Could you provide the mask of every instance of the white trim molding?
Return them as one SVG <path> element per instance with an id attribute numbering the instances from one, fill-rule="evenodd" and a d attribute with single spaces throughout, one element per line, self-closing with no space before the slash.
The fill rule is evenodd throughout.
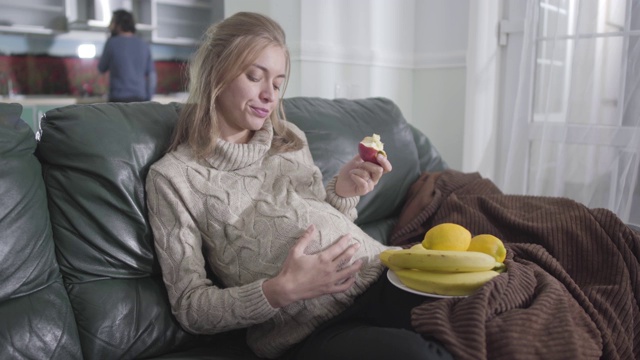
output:
<path id="1" fill-rule="evenodd" d="M 414 58 L 414 69 L 426 69 L 449 68 L 455 68 L 466 67 L 467 61 L 466 51 L 455 51 L 457 52 L 437 53 L 428 53 L 416 54 Z"/>
<path id="2" fill-rule="evenodd" d="M 443 53 L 424 53 L 418 54 L 411 52 L 396 52 L 360 47 L 352 47 L 336 46 L 332 44 L 313 42 L 300 42 L 289 45 L 292 61 L 304 61 L 367 66 L 384 67 L 403 69 L 424 69 L 451 68 L 466 67 L 466 52 L 462 51 Z"/>

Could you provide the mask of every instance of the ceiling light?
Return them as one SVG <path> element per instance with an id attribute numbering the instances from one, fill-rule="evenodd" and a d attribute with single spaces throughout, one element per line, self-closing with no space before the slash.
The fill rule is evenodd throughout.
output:
<path id="1" fill-rule="evenodd" d="M 77 49 L 77 53 L 80 58 L 94 58 L 96 55 L 96 48 L 94 44 L 80 44 Z"/>

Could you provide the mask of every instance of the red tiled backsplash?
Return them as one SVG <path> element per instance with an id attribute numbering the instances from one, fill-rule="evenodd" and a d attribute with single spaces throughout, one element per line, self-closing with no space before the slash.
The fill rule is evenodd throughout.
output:
<path id="1" fill-rule="evenodd" d="M 59 57 L 44 55 L 0 55 L 0 73 L 6 76 L 0 76 L 0 87 L 4 92 L 7 87 L 7 77 L 12 80 L 13 93 L 27 95 L 66 95 L 79 96 L 86 95 L 99 96 L 107 93 L 108 87 L 108 74 L 100 74 L 97 69 L 98 59 L 82 59 L 74 57 Z M 156 94 L 167 94 L 186 91 L 186 78 L 185 74 L 186 62 L 182 61 L 156 61 L 157 83 Z"/>

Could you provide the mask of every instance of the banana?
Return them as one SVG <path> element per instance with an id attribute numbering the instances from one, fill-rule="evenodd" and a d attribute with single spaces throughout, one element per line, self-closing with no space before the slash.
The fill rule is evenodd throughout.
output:
<path id="1" fill-rule="evenodd" d="M 428 250 L 420 243 L 418 243 L 414 245 L 409 249 L 417 251 Z"/>
<path id="2" fill-rule="evenodd" d="M 496 263 L 495 259 L 491 256 L 483 253 L 477 252 L 455 251 L 422 249 L 418 250 L 412 249 L 401 249 L 389 254 L 388 263 L 393 266 L 406 269 L 416 269 L 428 271 L 453 272 L 469 272 L 490 270 L 495 267 Z"/>
<path id="3" fill-rule="evenodd" d="M 394 266 L 389 263 L 389 258 L 392 253 L 397 251 L 400 249 L 389 249 L 384 251 L 379 254 L 379 257 L 381 261 L 386 267 L 391 269 L 393 270 L 400 269 L 400 267 Z M 422 245 L 421 243 L 417 243 L 411 247 L 411 249 L 417 251 L 426 250 Z"/>
<path id="4" fill-rule="evenodd" d="M 501 273 L 506 271 L 506 265 L 504 263 L 500 262 L 496 262 L 495 266 L 494 266 L 493 270 L 498 272 Z"/>
<path id="5" fill-rule="evenodd" d="M 458 272 L 449 273 L 445 272 L 436 272 L 408 269 L 401 269 L 394 272 L 402 283 L 409 288 L 419 291 L 434 294 L 452 296 L 466 296 L 471 294 L 487 282 L 500 274 L 492 270 L 462 273 Z"/>
<path id="6" fill-rule="evenodd" d="M 390 264 L 388 260 L 391 254 L 397 251 L 400 251 L 397 249 L 387 249 L 389 250 L 385 250 L 379 254 L 379 257 L 383 265 L 394 271 L 398 270 L 402 269 L 398 267 Z"/>

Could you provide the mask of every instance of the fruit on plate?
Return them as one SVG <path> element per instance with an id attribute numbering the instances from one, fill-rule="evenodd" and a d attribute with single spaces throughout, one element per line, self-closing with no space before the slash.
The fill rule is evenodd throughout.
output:
<path id="1" fill-rule="evenodd" d="M 389 258 L 392 253 L 400 250 L 394 249 L 389 249 L 382 251 L 379 255 L 379 257 L 383 265 L 384 265 L 391 270 L 396 271 L 394 270 L 399 270 L 400 268 L 394 266 L 389 263 Z"/>
<path id="2" fill-rule="evenodd" d="M 410 249 L 418 251 L 426 250 L 421 243 L 418 243 L 410 247 Z"/>
<path id="3" fill-rule="evenodd" d="M 433 227 L 425 233 L 424 240 L 405 249 L 386 250 L 379 255 L 383 263 L 395 274 L 402 284 L 411 289 L 431 294 L 454 296 L 466 296 L 470 295 L 490 280 L 507 270 L 504 261 L 506 254 L 506 250 L 501 240 L 491 234 L 481 234 L 473 237 L 470 231 L 461 225 L 453 223 L 443 223 Z"/>
<path id="4" fill-rule="evenodd" d="M 401 249 L 388 254 L 387 263 L 396 268 L 409 269 L 415 269 L 427 271 L 450 272 L 473 272 L 491 270 L 496 266 L 496 261 L 492 256 L 479 252 L 460 251 L 448 250 L 436 250 L 424 249 L 420 250 L 412 249 Z"/>
<path id="5" fill-rule="evenodd" d="M 377 155 L 380 154 L 386 157 L 388 156 L 384 150 L 384 145 L 381 141 L 379 134 L 374 134 L 371 136 L 366 136 L 359 144 L 358 148 L 360 157 L 365 161 L 374 163 L 379 164 L 377 160 Z"/>
<path id="6" fill-rule="evenodd" d="M 409 269 L 402 269 L 394 271 L 398 278 L 405 286 L 418 291 L 434 294 L 453 296 L 466 296 L 470 295 L 490 280 L 500 274 L 492 270 L 473 272 L 443 272 L 425 271 Z"/>
<path id="7" fill-rule="evenodd" d="M 500 262 L 496 262 L 495 267 L 492 269 L 495 271 L 502 273 L 506 271 L 506 265 L 504 263 Z"/>
<path id="8" fill-rule="evenodd" d="M 466 251 L 468 248 L 472 238 L 471 232 L 461 225 L 453 223 L 443 223 L 433 227 L 426 232 L 422 244 L 424 248 L 434 250 L 447 250 Z"/>
<path id="9" fill-rule="evenodd" d="M 502 263 L 506 257 L 506 251 L 505 247 L 503 243 L 500 239 L 493 235 L 489 234 L 481 234 L 473 237 L 471 240 L 467 251 L 472 251 L 481 252 L 490 255 L 494 257 L 496 262 Z"/>
<path id="10" fill-rule="evenodd" d="M 478 251 L 436 250 L 424 248 L 420 242 L 406 249 L 389 249 L 380 253 L 380 259 L 398 278 L 408 288 L 426 293 L 453 296 L 468 296 L 490 280 L 506 270 L 504 263 L 496 261 L 494 256 Z"/>

